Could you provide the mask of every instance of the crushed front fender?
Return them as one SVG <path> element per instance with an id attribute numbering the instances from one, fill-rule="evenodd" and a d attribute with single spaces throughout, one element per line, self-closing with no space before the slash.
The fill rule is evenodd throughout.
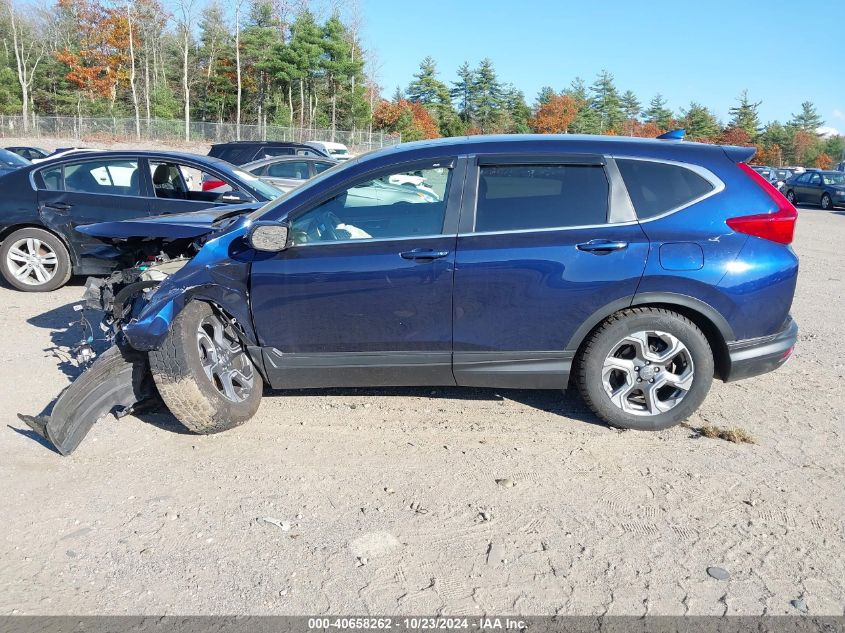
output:
<path id="1" fill-rule="evenodd" d="M 49 415 L 34 416 L 18 414 L 19 418 L 38 434 L 49 440 L 62 455 L 67 455 L 74 451 L 96 422 L 110 412 L 120 416 L 130 413 L 141 402 L 155 398 L 157 394 L 149 368 L 146 354 L 116 344 L 103 353 L 99 358 L 59 395 Z"/>

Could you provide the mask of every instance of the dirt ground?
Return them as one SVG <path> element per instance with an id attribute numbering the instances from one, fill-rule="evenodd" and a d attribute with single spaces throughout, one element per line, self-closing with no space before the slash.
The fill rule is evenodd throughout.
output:
<path id="1" fill-rule="evenodd" d="M 0 408 L 3 425 L 0 429 L 0 614 L 434 614 L 798 614 L 842 614 L 845 606 L 843 413 L 845 409 L 845 298 L 845 212 L 801 211 L 795 247 L 802 262 L 794 313 L 802 330 L 794 359 L 776 373 L 732 385 L 717 384 L 690 425 L 658 433 L 618 432 L 599 423 L 574 395 L 549 392 L 442 389 L 339 390 L 279 393 L 264 399 L 257 417 L 243 427 L 210 438 L 189 435 L 165 412 L 100 422 L 75 454 L 63 459 L 25 431 L 14 413 L 39 413 L 77 372 L 60 353 L 77 340 L 72 304 L 81 294 L 81 281 L 52 294 L 24 294 L 0 286 Z M 708 425 L 740 427 L 757 441 L 744 445 L 703 437 L 693 429 Z M 709 566 L 726 570 L 727 581 L 708 576 Z"/>

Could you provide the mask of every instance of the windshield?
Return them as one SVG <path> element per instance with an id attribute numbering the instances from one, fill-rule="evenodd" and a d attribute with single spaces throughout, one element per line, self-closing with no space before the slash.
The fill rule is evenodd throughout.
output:
<path id="1" fill-rule="evenodd" d="M 0 163 L 4 166 L 17 168 L 31 164 L 29 161 L 14 153 L 4 149 L 0 149 Z"/>
<path id="2" fill-rule="evenodd" d="M 232 168 L 232 172 L 240 179 L 256 190 L 269 201 L 273 201 L 280 197 L 282 193 L 279 189 L 260 179 L 254 175 L 240 168 Z"/>
<path id="3" fill-rule="evenodd" d="M 329 152 L 332 155 L 344 155 L 348 154 L 348 149 L 344 148 L 341 148 L 337 149 L 330 149 Z"/>
<path id="4" fill-rule="evenodd" d="M 339 163 L 332 166 L 300 186 L 290 190 L 264 205 L 249 215 L 249 220 L 255 220 L 259 219 L 266 213 L 277 207 L 282 202 L 308 191 L 313 187 L 318 184 L 329 175 L 334 173 L 340 169 L 344 169 L 351 166 L 355 161 L 355 159 L 343 163 Z M 255 176 L 250 177 L 255 178 Z"/>
<path id="5" fill-rule="evenodd" d="M 845 185 L 845 173 L 841 174 L 835 174 L 831 173 L 822 175 L 823 181 L 825 185 Z"/>

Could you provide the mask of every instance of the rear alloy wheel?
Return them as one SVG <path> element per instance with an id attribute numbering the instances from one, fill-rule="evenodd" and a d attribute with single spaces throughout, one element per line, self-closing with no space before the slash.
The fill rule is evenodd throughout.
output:
<path id="1" fill-rule="evenodd" d="M 681 422 L 694 412 L 704 399 L 712 382 L 714 362 L 711 350 L 704 334 L 690 321 L 681 315 L 659 308 L 634 308 L 612 316 L 594 332 L 584 347 L 578 366 L 578 386 L 586 402 L 597 415 L 614 426 L 643 430 L 660 430 Z"/>
<path id="2" fill-rule="evenodd" d="M 821 198 L 821 208 L 824 210 L 829 210 L 832 205 L 832 201 L 830 195 L 826 193 L 824 193 Z"/>
<path id="3" fill-rule="evenodd" d="M 67 249 L 58 237 L 47 231 L 36 228 L 24 228 L 10 234 L 4 241 L 0 250 L 0 270 L 8 283 L 19 290 L 31 292 L 44 292 L 54 290 L 66 284 L 71 275 L 71 266 Z"/>
<path id="4" fill-rule="evenodd" d="M 786 194 L 786 197 L 790 203 L 795 204 L 795 195 L 793 190 L 788 190 Z"/>
<path id="5" fill-rule="evenodd" d="M 202 434 L 210 434 L 230 429 L 245 422 L 253 416 L 257 410 L 262 396 L 263 381 L 238 336 L 234 324 L 206 303 L 195 301 L 188 304 L 173 322 L 171 329 L 160 348 L 149 353 L 150 367 L 160 395 L 174 416 L 191 431 Z"/>

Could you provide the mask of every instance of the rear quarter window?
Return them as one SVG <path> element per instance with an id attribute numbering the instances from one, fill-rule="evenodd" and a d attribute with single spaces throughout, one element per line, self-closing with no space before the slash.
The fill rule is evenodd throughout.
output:
<path id="1" fill-rule="evenodd" d="M 692 170 L 676 164 L 633 159 L 615 159 L 639 219 L 646 219 L 654 217 L 686 205 L 710 193 L 714 188 L 713 184 Z"/>

